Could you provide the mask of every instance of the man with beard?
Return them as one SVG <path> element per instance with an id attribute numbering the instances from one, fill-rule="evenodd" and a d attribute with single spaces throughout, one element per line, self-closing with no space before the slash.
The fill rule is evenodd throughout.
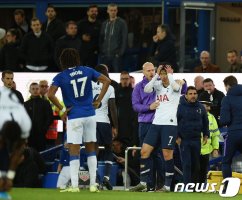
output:
<path id="1" fill-rule="evenodd" d="M 99 34 L 101 26 L 101 24 L 99 20 L 97 20 L 98 10 L 98 9 L 97 5 L 90 5 L 87 10 L 87 18 L 86 18 L 82 20 L 78 23 L 78 34 L 82 41 L 83 46 L 82 49 L 82 53 L 81 51 L 83 65 L 87 65 L 93 67 L 97 65 L 98 51 L 98 44 Z"/>

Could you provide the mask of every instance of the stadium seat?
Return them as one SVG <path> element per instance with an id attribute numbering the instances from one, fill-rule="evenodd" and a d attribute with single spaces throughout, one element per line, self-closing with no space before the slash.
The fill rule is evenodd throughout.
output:
<path id="1" fill-rule="evenodd" d="M 56 188 L 58 178 L 59 174 L 60 173 L 54 172 L 48 172 L 43 178 L 43 188 Z"/>

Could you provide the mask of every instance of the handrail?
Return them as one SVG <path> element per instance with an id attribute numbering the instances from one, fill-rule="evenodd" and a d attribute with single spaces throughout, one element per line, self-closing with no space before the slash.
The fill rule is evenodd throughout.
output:
<path id="1" fill-rule="evenodd" d="M 127 147 L 125 151 L 125 167 L 124 182 L 124 190 L 128 189 L 127 188 L 127 181 L 128 167 L 128 151 L 131 150 L 141 150 L 141 147 Z"/>

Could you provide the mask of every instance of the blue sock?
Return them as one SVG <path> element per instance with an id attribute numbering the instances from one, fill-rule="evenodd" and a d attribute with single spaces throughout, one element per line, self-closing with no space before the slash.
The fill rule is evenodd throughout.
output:
<path id="1" fill-rule="evenodd" d="M 140 163 L 140 182 L 146 183 L 150 181 L 149 180 L 151 169 L 151 159 L 149 158 L 144 158 L 146 159 L 141 158 Z"/>
<path id="2" fill-rule="evenodd" d="M 173 176 L 174 176 L 174 159 L 170 159 L 172 160 L 166 160 L 165 163 L 165 172 L 166 170 L 165 175 L 165 187 L 168 189 L 170 189 L 171 184 Z"/>

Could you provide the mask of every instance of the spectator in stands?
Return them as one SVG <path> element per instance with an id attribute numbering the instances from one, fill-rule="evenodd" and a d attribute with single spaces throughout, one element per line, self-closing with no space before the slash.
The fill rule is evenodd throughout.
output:
<path id="1" fill-rule="evenodd" d="M 220 117 L 220 113 L 221 103 L 224 96 L 225 96 L 224 93 L 216 89 L 212 79 L 208 78 L 205 78 L 203 82 L 204 90 L 210 94 L 210 99 L 212 103 L 210 113 L 213 114 L 217 121 L 218 126 L 221 127 L 221 125 L 219 121 Z M 202 92 L 201 95 L 203 94 Z"/>
<path id="2" fill-rule="evenodd" d="M 2 79 L 1 79 L 4 85 L 4 87 L 5 87 L 11 90 L 17 97 L 20 103 L 22 104 L 24 103 L 24 99 L 21 93 L 17 90 L 13 88 L 13 82 L 14 74 L 13 72 L 9 70 L 6 70 L 2 72 Z"/>
<path id="3" fill-rule="evenodd" d="M 198 97 L 196 89 L 194 86 L 189 86 L 187 89 L 186 95 L 181 97 L 177 112 L 178 132 L 178 143 L 181 143 L 181 150 L 183 170 L 183 180 L 185 184 L 191 183 L 198 183 L 199 181 L 200 163 L 201 141 L 201 131 L 203 135 L 203 144 L 205 145 L 209 136 L 209 131 L 208 127 L 209 125 L 208 121 L 208 117 L 205 109 L 202 104 L 197 101 Z"/>
<path id="4" fill-rule="evenodd" d="M 5 43 L 4 39 L 6 34 L 6 30 L 2 28 L 0 28 L 0 51 L 2 47 Z"/>
<path id="5" fill-rule="evenodd" d="M 108 190 L 112 190 L 113 188 L 110 182 L 110 177 L 112 166 L 113 157 L 111 149 L 112 143 L 112 138 L 117 136 L 118 124 L 117 110 L 115 100 L 115 93 L 114 89 L 110 84 L 108 88 L 108 89 L 101 103 L 101 106 L 97 109 L 96 110 L 96 118 L 97 126 L 96 130 L 97 140 L 97 144 L 100 146 L 104 146 L 105 148 L 101 155 L 103 156 L 102 161 L 103 159 L 105 164 L 104 175 L 103 184 Z M 93 82 L 92 81 L 93 94 L 94 100 L 98 97 L 102 88 L 102 84 L 98 82 L 97 83 Z M 106 76 L 108 74 L 105 66 L 101 65 L 95 66 L 95 70 Z M 108 110 L 110 110 L 111 118 L 113 123 L 113 127 L 111 126 L 110 121 L 108 114 Z M 112 130 L 114 134 L 113 136 L 112 134 Z M 97 150 L 98 152 L 98 147 Z"/>
<path id="6" fill-rule="evenodd" d="M 175 38 L 173 34 L 172 34 L 168 25 L 164 24 L 157 26 L 156 36 L 155 34 L 153 37 L 153 42 L 151 46 L 151 60 L 154 64 L 158 66 L 163 62 L 169 63 L 169 64 L 173 66 L 174 72 L 178 72 L 179 70 L 177 64 L 175 42 Z"/>
<path id="7" fill-rule="evenodd" d="M 23 152 L 22 156 L 21 157 L 21 162 L 17 168 L 16 173 L 13 184 L 14 182 L 14 187 L 22 187 L 33 188 L 42 187 L 41 182 L 39 177 L 45 173 L 45 163 L 43 159 L 37 151 L 32 148 L 28 147 L 26 147 Z"/>
<path id="8" fill-rule="evenodd" d="M 53 115 L 51 107 L 49 102 L 48 101 L 41 98 L 40 93 L 39 87 L 38 83 L 34 82 L 30 84 L 29 91 L 31 95 L 29 100 L 24 103 L 24 105 L 31 119 L 32 123 L 32 128 L 30 134 L 30 136 L 28 142 L 29 146 L 34 148 L 35 150 L 39 151 L 43 151 L 46 147 L 46 141 L 45 136 L 47 131 L 49 127 L 53 121 Z"/>
<path id="9" fill-rule="evenodd" d="M 51 147 L 55 146 L 57 138 L 58 138 L 58 119 L 60 119 L 59 115 L 61 114 L 61 113 L 57 107 L 50 101 L 47 95 L 49 88 L 48 81 L 46 80 L 42 80 L 39 82 L 40 94 L 43 99 L 48 100 L 51 106 L 53 113 L 54 120 L 53 121 L 51 125 L 50 125 L 46 134 L 46 144 L 48 148 Z M 63 104 L 61 101 L 60 102 Z"/>
<path id="10" fill-rule="evenodd" d="M 22 150 L 26 141 L 28 137 L 31 126 L 31 121 L 22 104 L 19 103 L 15 94 L 14 94 L 9 90 L 4 87 L 0 88 L 0 161 L 1 159 L 0 166 L 0 199 L 12 199 L 6 192 L 10 190 L 12 186 L 15 175 L 15 171 L 20 161 L 21 157 Z"/>
<path id="11" fill-rule="evenodd" d="M 206 144 L 203 144 L 202 142 L 201 146 L 200 165 L 200 173 L 198 173 L 199 177 L 199 182 L 202 183 L 206 183 L 209 163 L 210 153 L 213 158 L 214 158 L 218 157 L 219 145 L 219 140 L 220 132 L 218 128 L 217 122 L 214 116 L 209 112 L 211 108 L 211 105 L 212 103 L 210 99 L 210 95 L 206 92 L 204 92 L 199 98 L 199 102 L 202 103 L 207 113 L 209 125 L 210 139 L 209 137 Z"/>
<path id="12" fill-rule="evenodd" d="M 131 146 L 138 145 L 138 124 L 137 115 L 134 111 L 132 107 L 132 95 L 133 89 L 130 84 L 130 77 L 128 72 L 124 71 L 120 73 L 120 82 L 119 86 L 117 90 L 116 101 L 117 108 L 118 110 L 118 139 L 123 140 L 129 141 L 128 146 Z"/>
<path id="13" fill-rule="evenodd" d="M 52 38 L 54 42 L 55 43 L 57 39 L 58 39 L 62 36 L 65 35 L 65 30 L 64 25 L 61 20 L 60 20 L 56 17 L 57 13 L 56 12 L 56 8 L 52 5 L 48 5 L 45 15 L 47 16 L 47 20 L 43 23 L 42 27 L 42 31 L 48 33 Z"/>
<path id="14" fill-rule="evenodd" d="M 153 64 L 149 62 L 145 62 L 143 66 L 143 71 L 144 77 L 142 81 L 136 84 L 133 91 L 132 96 L 132 104 L 134 111 L 138 112 L 139 132 L 139 146 L 141 146 L 142 147 L 144 139 L 150 128 L 154 117 L 155 111 L 158 107 L 160 103 L 156 101 L 156 92 L 154 91 L 150 93 L 145 93 L 144 90 L 145 85 L 154 77 L 155 73 L 155 69 Z M 152 170 L 151 171 L 149 180 L 147 184 L 148 184 L 148 190 L 154 190 L 155 188 L 155 181 L 158 176 L 162 177 L 161 172 L 162 174 L 162 169 L 161 165 L 162 161 L 161 158 L 160 151 L 155 150 L 155 151 L 151 156 L 150 165 Z"/>
<path id="15" fill-rule="evenodd" d="M 227 92 L 227 96 L 223 98 L 221 108 L 221 115 L 220 120 L 221 124 L 228 127 L 228 130 L 227 134 L 225 138 L 224 145 L 226 147 L 224 150 L 224 156 L 222 162 L 222 166 L 223 178 L 232 177 L 231 163 L 236 151 L 242 151 L 241 145 L 242 143 L 242 104 L 241 105 L 242 99 L 242 85 L 238 84 L 238 83 L 237 79 L 233 76 L 227 76 L 224 80 L 224 85 Z"/>
<path id="16" fill-rule="evenodd" d="M 212 64 L 211 63 L 210 53 L 207 51 L 202 51 L 200 55 L 200 57 L 201 65 L 194 68 L 194 72 L 197 73 L 216 73 L 220 72 L 220 68 L 216 65 Z"/>
<path id="17" fill-rule="evenodd" d="M 197 91 L 198 96 L 199 98 L 200 94 L 204 91 L 203 83 L 204 79 L 204 77 L 203 77 L 199 75 L 195 77 L 194 80 L 194 85 Z"/>
<path id="18" fill-rule="evenodd" d="M 227 60 L 229 64 L 229 65 L 226 70 L 227 73 L 241 73 L 242 71 L 242 64 L 239 62 L 238 57 L 238 52 L 235 50 L 229 50 L 227 53 Z"/>
<path id="19" fill-rule="evenodd" d="M 77 33 L 77 26 L 76 22 L 72 21 L 68 21 L 66 24 L 66 34 L 60 38 L 56 41 L 55 50 L 55 61 L 58 67 L 60 68 L 60 63 L 59 58 L 63 50 L 67 48 L 72 48 L 76 49 L 79 53 L 79 54 L 82 59 L 81 53 L 82 43 L 80 38 L 78 38 Z"/>
<path id="20" fill-rule="evenodd" d="M 118 6 L 115 4 L 109 4 L 107 10 L 108 16 L 109 14 L 109 19 L 108 19 L 102 23 L 100 34 L 99 43 L 100 58 L 100 62 L 109 66 L 111 72 L 118 72 L 122 71 L 122 62 L 123 56 L 125 52 L 127 44 L 127 33 L 128 35 L 127 25 L 125 21 L 121 18 L 117 16 L 118 10 Z"/>
<path id="21" fill-rule="evenodd" d="M 27 33 L 31 31 L 31 29 L 29 23 L 26 18 L 25 13 L 23 9 L 16 9 L 13 14 L 14 14 L 14 22 L 12 26 L 11 27 L 11 28 L 18 29 L 21 33 L 20 38 L 21 38 Z"/>
<path id="22" fill-rule="evenodd" d="M 23 37 L 21 47 L 21 52 L 22 56 L 26 63 L 26 71 L 29 72 L 36 72 L 51 71 L 50 65 L 52 57 L 53 57 L 53 41 L 51 37 L 48 34 L 41 31 L 41 23 L 39 19 L 37 18 L 32 18 L 31 22 L 31 26 L 32 32 L 28 33 Z"/>
<path id="23" fill-rule="evenodd" d="M 9 29 L 6 34 L 6 43 L 2 48 L 0 51 L 0 69 L 1 71 L 6 70 L 11 70 L 15 72 L 18 72 L 23 71 L 23 60 L 21 60 L 20 55 L 20 44 L 19 31 L 16 29 Z"/>
<path id="24" fill-rule="evenodd" d="M 82 42 L 82 47 L 81 52 L 83 64 L 84 65 L 88 66 L 93 67 L 97 65 L 99 46 L 99 36 L 101 27 L 101 23 L 98 19 L 97 21 L 98 10 L 98 6 L 96 5 L 90 5 L 87 10 L 87 18 L 84 19 L 79 22 L 78 23 L 78 36 L 81 38 Z"/>

